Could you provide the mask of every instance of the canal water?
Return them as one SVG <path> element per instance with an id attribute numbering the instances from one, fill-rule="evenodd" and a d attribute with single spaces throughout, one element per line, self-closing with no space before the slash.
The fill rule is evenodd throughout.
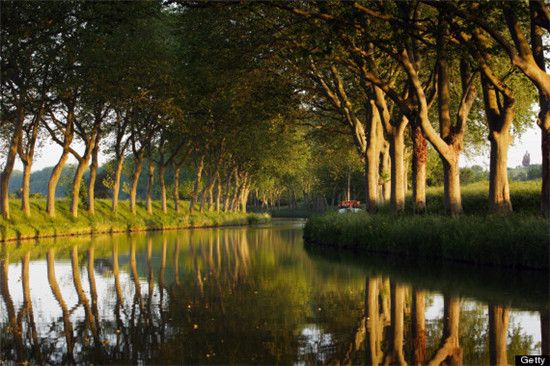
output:
<path id="1" fill-rule="evenodd" d="M 202 229 L 103 236 L 62 238 L 30 242 L 1 244 L 0 362 L 124 364 L 369 364 L 458 363 L 469 364 L 514 363 L 514 354 L 541 354 L 541 346 L 548 333 L 548 274 L 544 272 L 514 272 L 445 264 L 408 263 L 397 258 L 385 258 L 349 253 L 345 254 L 305 247 L 302 238 L 303 221 L 283 221 L 267 225 L 238 228 Z"/>

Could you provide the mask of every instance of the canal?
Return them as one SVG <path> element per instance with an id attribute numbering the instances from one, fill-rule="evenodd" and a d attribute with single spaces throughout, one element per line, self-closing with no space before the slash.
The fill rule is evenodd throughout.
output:
<path id="1" fill-rule="evenodd" d="M 1 244 L 0 361 L 41 363 L 242 364 L 348 364 L 459 363 L 468 364 L 513 363 L 516 354 L 540 354 L 542 341 L 548 337 L 548 278 L 545 272 L 515 272 L 449 264 L 409 263 L 401 259 L 332 252 L 303 246 L 302 234 L 303 220 L 281 220 L 262 226 L 204 229 L 51 239 L 29 242 Z"/>

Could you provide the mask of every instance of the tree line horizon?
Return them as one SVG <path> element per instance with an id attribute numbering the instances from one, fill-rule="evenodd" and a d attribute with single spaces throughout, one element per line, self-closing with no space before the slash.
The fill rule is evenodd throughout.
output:
<path id="1" fill-rule="evenodd" d="M 57 144 L 63 149 L 48 181 L 46 211 L 51 218 L 56 214 L 56 189 L 69 155 L 78 161 L 71 185 L 71 215 L 77 217 L 84 174 L 87 170 L 87 211 L 93 215 L 99 151 L 109 153 L 109 179 L 113 212 L 118 211 L 122 174 L 128 174 L 130 211 L 136 213 L 138 180 L 146 175 L 146 209 L 152 214 L 153 189 L 158 179 L 162 212 L 168 211 L 168 194 L 172 196 L 175 211 L 180 211 L 181 173 L 192 177 L 189 212 L 198 204 L 201 210 L 245 211 L 250 197 L 265 202 L 266 197 L 295 197 L 300 194 L 326 200 L 328 187 L 335 175 L 361 166 L 364 171 L 366 209 L 373 213 L 387 200 L 395 213 L 405 212 L 405 194 L 410 187 L 414 212 L 425 213 L 427 171 L 435 166 L 443 173 L 445 211 L 452 216 L 462 214 L 460 156 L 466 149 L 490 149 L 488 213 L 512 213 L 507 162 L 509 144 L 527 128 L 537 122 L 541 132 L 542 167 L 541 214 L 550 218 L 550 76 L 547 72 L 550 10 L 543 0 L 504 3 L 443 1 L 262 2 L 224 3 L 180 0 L 169 2 L 63 2 L 54 7 L 46 3 L 2 1 L 1 48 L 1 96 L 0 154 L 3 167 L 0 184 L 2 218 L 9 219 L 9 181 L 17 158 L 22 162 L 21 210 L 30 217 L 30 176 L 35 152 L 42 144 Z M 131 171 L 123 172 L 129 158 Z M 75 150 L 77 140 L 84 151 Z"/>

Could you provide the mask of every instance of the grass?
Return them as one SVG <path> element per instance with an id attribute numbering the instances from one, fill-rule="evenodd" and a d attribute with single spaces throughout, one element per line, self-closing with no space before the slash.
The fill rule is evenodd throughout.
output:
<path id="1" fill-rule="evenodd" d="M 514 181 L 510 182 L 511 199 L 514 211 L 520 213 L 537 215 L 540 211 L 541 179 L 529 181 Z M 461 190 L 462 194 L 462 201 L 464 212 L 468 214 L 486 214 L 488 210 L 488 203 L 489 185 L 488 181 L 483 181 L 462 186 Z M 428 213 L 440 214 L 444 214 L 443 187 L 428 187 L 426 191 L 426 209 Z M 412 199 L 409 194 L 406 199 L 406 213 L 412 213 Z M 381 212 L 390 212 L 389 203 L 381 208 Z"/>
<path id="2" fill-rule="evenodd" d="M 269 215 L 251 213 L 195 212 L 192 216 L 188 214 L 188 202 L 181 202 L 180 213 L 176 214 L 171 203 L 166 214 L 162 213 L 159 201 L 153 202 L 153 214 L 148 214 L 143 204 L 138 204 L 136 215 L 132 215 L 129 209 L 129 202 L 121 201 L 116 213 L 111 212 L 111 200 L 96 199 L 96 211 L 94 215 L 88 214 L 84 207 L 80 208 L 78 217 L 74 218 L 70 213 L 70 201 L 66 199 L 61 199 L 56 202 L 56 218 L 49 218 L 45 211 L 45 199 L 32 199 L 31 204 L 31 218 L 25 217 L 19 208 L 19 202 L 10 200 L 10 220 L 0 219 L 0 241 L 53 236 L 87 234 L 105 232 L 121 232 L 147 230 L 156 230 L 195 227 L 241 225 L 269 221 Z"/>
<path id="3" fill-rule="evenodd" d="M 384 210 L 374 215 L 363 212 L 355 214 L 338 214 L 331 212 L 324 215 L 312 217 L 307 223 L 304 230 L 304 240 L 310 245 L 315 245 L 356 250 L 363 252 L 380 253 L 422 261 L 447 260 L 485 265 L 494 265 L 506 267 L 548 269 L 549 263 L 550 223 L 536 214 L 538 211 L 540 182 L 517 182 L 512 185 L 512 198 L 516 213 L 509 216 L 486 215 L 487 185 L 477 184 L 463 188 L 463 198 L 465 215 L 454 218 L 437 214 L 443 211 L 442 191 L 431 189 L 427 196 L 429 214 L 420 216 L 409 215 L 395 216 Z"/>

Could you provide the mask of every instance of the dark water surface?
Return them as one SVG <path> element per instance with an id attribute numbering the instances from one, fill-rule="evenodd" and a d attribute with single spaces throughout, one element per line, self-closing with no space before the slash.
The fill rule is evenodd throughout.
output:
<path id="1" fill-rule="evenodd" d="M 206 229 L 83 238 L 63 238 L 35 243 L 1 244 L 0 361 L 28 361 L 32 363 L 207 364 L 290 364 L 357 363 L 366 364 L 460 363 L 467 364 L 514 363 L 514 354 L 541 354 L 541 344 L 548 336 L 548 274 L 543 272 L 512 273 L 489 268 L 482 270 L 465 267 L 403 263 L 372 256 L 346 255 L 304 248 L 301 221 L 279 221 L 265 227 Z"/>

